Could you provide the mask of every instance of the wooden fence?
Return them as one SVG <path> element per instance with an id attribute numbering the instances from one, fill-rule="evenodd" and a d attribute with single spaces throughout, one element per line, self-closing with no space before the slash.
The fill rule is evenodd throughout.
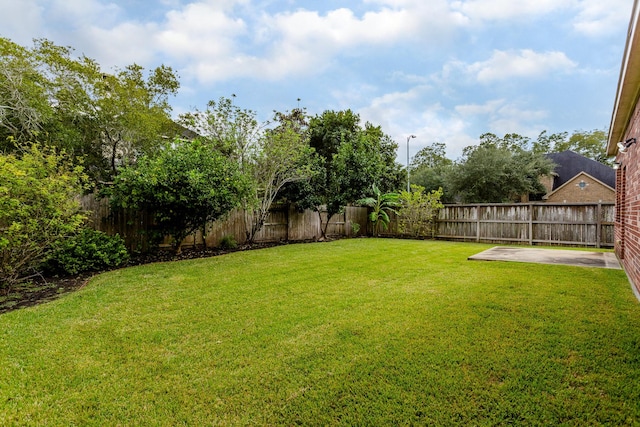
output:
<path id="1" fill-rule="evenodd" d="M 441 239 L 504 243 L 515 243 L 533 245 L 568 245 L 602 247 L 614 247 L 614 225 L 615 203 L 578 203 L 574 204 L 566 203 L 559 204 L 547 203 L 524 203 L 522 204 L 486 204 L 464 205 L 447 205 L 439 212 L 436 237 Z"/>
<path id="2" fill-rule="evenodd" d="M 107 199 L 99 199 L 92 195 L 86 195 L 81 198 L 82 209 L 90 212 L 90 222 L 92 227 L 111 235 L 119 234 L 125 241 L 128 248 L 133 251 L 148 251 L 148 235 L 152 228 L 152 219 L 147 213 L 134 211 L 122 212 L 111 212 Z M 300 212 L 291 205 L 273 207 L 267 220 L 255 239 L 256 242 L 303 241 L 316 240 L 321 237 L 320 218 L 317 212 L 310 210 Z M 206 244 L 208 248 L 218 246 L 223 237 L 231 236 L 240 244 L 246 243 L 245 215 L 243 210 L 234 210 L 222 220 L 211 223 L 208 228 L 204 240 L 200 231 L 182 241 L 183 246 Z M 367 208 L 357 207 L 347 207 L 342 214 L 334 215 L 329 222 L 326 233 L 329 237 L 353 237 L 366 234 L 367 228 Z M 322 224 L 326 223 L 326 213 L 322 213 Z M 165 239 L 161 246 L 168 246 L 169 239 Z"/>
<path id="3" fill-rule="evenodd" d="M 518 204 L 494 204 L 446 205 L 440 212 L 437 220 L 435 237 L 439 239 L 536 245 L 562 245 L 614 247 L 614 225 L 614 203 L 583 204 L 522 203 Z M 131 250 L 148 250 L 147 235 L 151 225 L 149 216 L 143 212 L 111 213 L 106 199 L 99 200 L 90 195 L 82 198 L 83 208 L 92 212 L 91 219 L 94 228 L 123 237 Z M 292 205 L 273 207 L 264 226 L 256 237 L 255 242 L 302 241 L 315 240 L 321 237 L 319 213 L 309 210 L 300 213 Z M 344 212 L 331 218 L 327 231 L 327 236 L 340 237 L 352 237 L 358 235 L 371 235 L 373 228 L 367 219 L 367 208 L 349 206 Z M 212 223 L 204 239 L 208 247 L 217 247 L 224 236 L 232 236 L 239 244 L 246 243 L 244 211 L 236 210 L 228 215 L 226 219 Z M 202 233 L 198 232 L 184 240 L 182 245 L 201 245 L 203 241 Z M 384 236 L 400 236 L 395 215 Z M 326 213 L 322 220 L 326 223 Z"/>

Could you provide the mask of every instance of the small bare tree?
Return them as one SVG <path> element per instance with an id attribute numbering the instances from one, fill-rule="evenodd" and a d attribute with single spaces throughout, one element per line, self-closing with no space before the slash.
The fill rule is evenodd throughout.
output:
<path id="1" fill-rule="evenodd" d="M 246 237 L 249 243 L 253 242 L 257 234 L 264 225 L 272 205 L 285 185 L 290 183 L 308 180 L 315 174 L 312 164 L 313 149 L 310 148 L 303 110 L 295 109 L 290 114 L 277 113 L 275 119 L 278 123 L 277 127 L 265 131 L 261 139 L 252 164 L 252 174 L 256 189 L 255 199 L 249 203 L 245 210 Z"/>

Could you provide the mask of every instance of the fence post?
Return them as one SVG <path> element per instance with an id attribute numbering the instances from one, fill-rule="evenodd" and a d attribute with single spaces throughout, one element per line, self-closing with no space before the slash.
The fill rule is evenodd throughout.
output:
<path id="1" fill-rule="evenodd" d="M 601 202 L 598 202 L 596 210 L 596 214 L 597 218 L 596 223 L 596 247 L 599 248 L 601 247 L 602 233 L 602 228 L 601 207 Z"/>
<path id="2" fill-rule="evenodd" d="M 480 211 L 481 207 L 480 205 L 476 205 L 476 242 L 479 242 L 480 240 Z"/>
<path id="3" fill-rule="evenodd" d="M 528 205 L 529 213 L 528 236 L 529 234 L 529 245 L 532 246 L 533 244 L 533 204 L 529 203 Z"/>

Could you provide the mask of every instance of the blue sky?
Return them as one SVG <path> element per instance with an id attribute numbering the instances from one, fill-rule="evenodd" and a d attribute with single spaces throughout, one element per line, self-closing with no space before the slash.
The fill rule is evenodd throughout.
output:
<path id="1" fill-rule="evenodd" d="M 0 0 L 0 35 L 30 47 L 32 39 L 44 37 L 60 45 L 72 46 L 76 52 L 97 60 L 106 72 L 135 62 L 149 69 L 164 63 L 180 74 L 181 91 L 172 101 L 175 114 L 206 107 L 207 101 L 236 94 L 236 105 L 256 111 L 260 119 L 269 119 L 273 110 L 286 111 L 299 105 L 312 114 L 349 108 L 360 114 L 362 120 L 381 126 L 399 145 L 398 159 L 406 163 L 406 137 L 412 133 L 410 154 L 433 142 L 445 142 L 449 158 L 456 159 L 466 145 L 476 144 L 481 133 L 517 133 L 534 138 L 543 130 L 554 132 L 608 128 L 633 0 L 315 0 L 297 1 L 289 0 Z"/>

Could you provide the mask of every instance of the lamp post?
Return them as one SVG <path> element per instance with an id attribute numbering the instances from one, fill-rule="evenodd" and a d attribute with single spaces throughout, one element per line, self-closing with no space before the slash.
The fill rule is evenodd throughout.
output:
<path id="1" fill-rule="evenodd" d="M 407 137 L 407 192 L 410 192 L 410 173 L 409 154 L 409 142 L 411 138 L 416 138 L 416 136 L 415 135 L 411 135 Z"/>

